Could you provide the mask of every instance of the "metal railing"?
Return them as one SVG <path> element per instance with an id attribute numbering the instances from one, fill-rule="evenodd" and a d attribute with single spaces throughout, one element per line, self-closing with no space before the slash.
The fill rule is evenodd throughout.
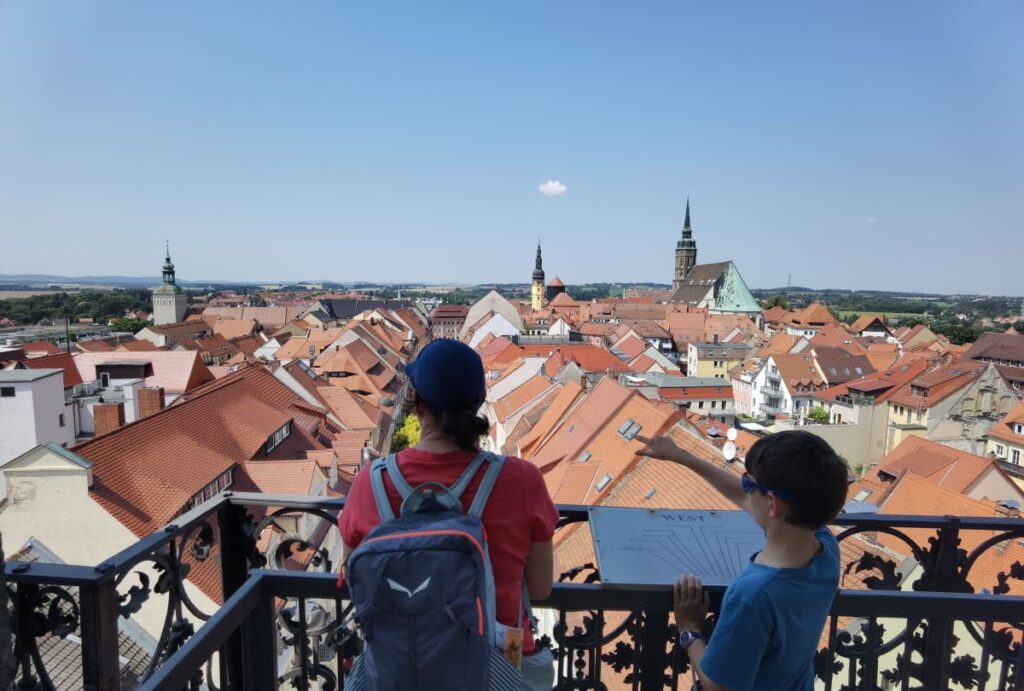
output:
<path id="1" fill-rule="evenodd" d="M 344 591 L 336 586 L 337 552 L 329 545 L 343 500 L 225 492 L 96 566 L 9 562 L 4 575 L 10 597 L 19 688 L 60 688 L 45 652 L 56 641 L 78 640 L 77 672 L 85 689 L 206 689 L 342 689 L 352 660 L 362 645 Z M 1024 598 L 1011 594 L 1024 580 L 1024 564 L 1010 558 L 1008 548 L 1024 537 L 1024 520 L 1005 518 L 988 519 L 915 516 L 843 515 L 834 522 L 843 551 L 843 582 L 856 578 L 863 589 L 838 592 L 814 663 L 820 688 L 841 690 L 898 688 L 1011 690 L 1024 688 Z M 669 589 L 605 588 L 593 564 L 582 564 L 561 574 L 550 598 L 540 603 L 542 644 L 552 648 L 557 664 L 556 689 L 599 689 L 616 685 L 641 690 L 689 688 L 689 660 L 674 644 Z M 128 670 L 123 651 L 127 627 L 146 607 L 158 610 L 161 622 L 143 664 Z M 280 533 L 269 555 L 259 550 L 265 527 L 297 524 L 304 513 L 315 517 L 308 534 Z M 560 531 L 580 530 L 587 519 L 587 507 L 562 506 Z M 712 613 L 706 625 L 711 633 L 724 589 L 711 587 Z M 215 604 L 204 610 L 200 590 Z M 966 537 L 974 548 L 961 548 Z"/>

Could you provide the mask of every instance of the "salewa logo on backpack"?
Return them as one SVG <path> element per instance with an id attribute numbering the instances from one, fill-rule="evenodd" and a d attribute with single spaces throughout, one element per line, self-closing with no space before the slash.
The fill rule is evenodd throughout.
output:
<path id="1" fill-rule="evenodd" d="M 398 592 L 405 593 L 410 599 L 415 595 L 425 590 L 428 586 L 431 579 L 429 577 L 421 583 L 415 590 L 411 590 L 405 586 L 391 579 L 387 579 L 390 589 Z"/>

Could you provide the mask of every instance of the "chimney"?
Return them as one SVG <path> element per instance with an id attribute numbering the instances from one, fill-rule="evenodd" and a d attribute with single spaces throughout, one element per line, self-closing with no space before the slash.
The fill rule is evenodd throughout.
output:
<path id="1" fill-rule="evenodd" d="M 140 419 L 148 417 L 158 412 L 164 408 L 164 391 L 163 387 L 145 387 L 140 389 L 138 394 L 139 404 L 139 415 Z"/>
<path id="2" fill-rule="evenodd" d="M 716 345 L 719 343 L 719 336 L 718 334 L 714 334 L 713 337 L 713 344 Z"/>
<path id="3" fill-rule="evenodd" d="M 113 431 L 124 425 L 125 421 L 124 406 L 122 402 L 116 403 L 97 403 L 93 409 L 95 432 L 97 437 Z"/>

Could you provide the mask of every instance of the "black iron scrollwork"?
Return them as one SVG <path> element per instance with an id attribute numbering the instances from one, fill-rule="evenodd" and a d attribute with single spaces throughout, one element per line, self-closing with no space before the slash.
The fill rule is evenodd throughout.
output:
<path id="1" fill-rule="evenodd" d="M 7 590 L 14 605 L 15 663 L 19 669 L 16 687 L 28 689 L 39 688 L 53 691 L 55 687 L 45 667 L 39 647 L 39 640 L 46 636 L 55 636 L 62 639 L 77 631 L 80 620 L 80 609 L 74 593 L 64 588 L 23 583 Z"/>

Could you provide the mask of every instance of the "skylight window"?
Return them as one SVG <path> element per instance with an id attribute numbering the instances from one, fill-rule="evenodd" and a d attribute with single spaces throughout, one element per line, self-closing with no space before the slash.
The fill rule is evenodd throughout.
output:
<path id="1" fill-rule="evenodd" d="M 581 461 L 579 462 L 586 462 L 590 460 L 592 456 L 591 452 L 587 451 L 585 451 L 581 456 L 579 460 Z"/>
<path id="2" fill-rule="evenodd" d="M 606 473 L 598 482 L 595 488 L 598 492 L 602 491 L 612 480 L 612 474 Z"/>
<path id="3" fill-rule="evenodd" d="M 634 423 L 626 432 L 624 435 L 625 439 L 632 441 L 637 434 L 641 431 L 642 427 L 639 423 Z"/>
<path id="4" fill-rule="evenodd" d="M 634 423 L 634 420 L 630 418 L 626 420 L 618 430 L 618 433 L 624 435 Z"/>

